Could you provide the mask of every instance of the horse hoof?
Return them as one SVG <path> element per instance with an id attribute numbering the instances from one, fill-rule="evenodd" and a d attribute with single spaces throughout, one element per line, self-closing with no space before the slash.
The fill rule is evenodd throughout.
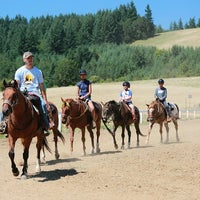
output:
<path id="1" fill-rule="evenodd" d="M 100 153 L 101 151 L 99 147 L 96 151 L 96 153 Z"/>
<path id="2" fill-rule="evenodd" d="M 122 144 L 121 148 L 123 151 L 125 149 L 123 145 Z"/>
<path id="3" fill-rule="evenodd" d="M 92 149 L 91 154 L 94 154 L 94 149 Z"/>
<path id="4" fill-rule="evenodd" d="M 23 174 L 22 176 L 21 174 L 21 180 L 26 180 L 27 179 L 27 175 Z"/>
<path id="5" fill-rule="evenodd" d="M 36 173 L 40 173 L 41 172 L 41 168 L 40 167 L 36 167 Z"/>
<path id="6" fill-rule="evenodd" d="M 118 149 L 118 145 L 116 143 L 115 148 L 116 149 Z"/>
<path id="7" fill-rule="evenodd" d="M 14 177 L 15 176 L 18 176 L 19 174 L 19 172 L 17 168 L 15 172 L 13 172 Z"/>
<path id="8" fill-rule="evenodd" d="M 60 156 L 59 154 L 55 154 L 55 159 L 58 160 Z"/>

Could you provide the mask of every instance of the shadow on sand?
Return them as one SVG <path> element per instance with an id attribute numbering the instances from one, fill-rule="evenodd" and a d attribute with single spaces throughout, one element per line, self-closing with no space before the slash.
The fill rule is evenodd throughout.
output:
<path id="1" fill-rule="evenodd" d="M 55 181 L 61 179 L 63 177 L 69 176 L 73 176 L 78 174 L 81 173 L 86 173 L 84 172 L 78 172 L 74 169 L 73 168 L 71 169 L 58 169 L 50 171 L 42 171 L 41 173 L 37 174 L 30 175 L 29 178 L 34 178 L 39 180 L 36 181 L 40 182 Z"/>

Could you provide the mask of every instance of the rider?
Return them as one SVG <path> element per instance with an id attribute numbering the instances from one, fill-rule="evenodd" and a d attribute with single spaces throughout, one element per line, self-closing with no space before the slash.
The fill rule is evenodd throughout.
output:
<path id="1" fill-rule="evenodd" d="M 170 122 L 171 120 L 171 114 L 169 106 L 166 100 L 167 96 L 167 89 L 162 85 L 164 85 L 164 81 L 163 79 L 159 79 L 158 81 L 159 87 L 156 88 L 154 96 L 155 96 L 156 100 L 159 100 L 163 105 L 166 111 L 167 115 L 167 121 Z"/>
<path id="2" fill-rule="evenodd" d="M 132 115 L 133 120 L 137 119 L 135 117 L 135 111 L 134 106 L 132 102 L 132 91 L 128 88 L 130 88 L 130 83 L 128 81 L 124 81 L 126 82 L 123 82 L 122 87 L 123 85 L 124 90 L 120 92 L 120 101 L 124 102 L 130 107 Z"/>
<path id="3" fill-rule="evenodd" d="M 92 117 L 93 121 L 92 125 L 94 129 L 95 125 L 96 127 L 95 121 L 96 123 L 96 118 L 95 109 L 93 103 L 91 99 L 92 87 L 92 83 L 87 79 L 86 78 L 87 74 L 86 70 L 82 69 L 79 74 L 80 76 L 81 81 L 77 83 L 78 88 L 77 93 L 77 99 L 85 101 L 88 105 L 91 112 Z"/>

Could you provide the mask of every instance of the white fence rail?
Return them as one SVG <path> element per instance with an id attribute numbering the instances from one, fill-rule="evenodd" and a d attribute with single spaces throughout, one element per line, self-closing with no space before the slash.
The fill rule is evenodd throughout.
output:
<path id="1" fill-rule="evenodd" d="M 179 114 L 180 119 L 186 120 L 193 119 L 200 119 L 200 108 L 198 108 L 196 109 L 181 110 L 180 109 Z M 146 122 L 147 118 L 147 111 L 140 111 L 140 123 Z"/>
<path id="2" fill-rule="evenodd" d="M 200 119 L 200 108 L 195 109 L 181 110 L 180 109 L 179 115 L 180 119 L 186 120 L 193 119 Z M 145 122 L 147 122 L 147 111 L 140 111 L 140 122 L 141 124 Z M 59 121 L 58 128 L 61 132 L 62 129 L 61 114 L 60 112 L 59 115 Z M 2 115 L 1 111 L 0 114 L 1 115 Z M 1 122 L 1 118 L 0 116 L 0 120 Z"/>

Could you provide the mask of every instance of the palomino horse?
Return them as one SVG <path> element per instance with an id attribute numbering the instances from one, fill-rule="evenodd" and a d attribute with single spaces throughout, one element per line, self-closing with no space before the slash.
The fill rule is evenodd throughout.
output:
<path id="1" fill-rule="evenodd" d="M 50 107 L 49 118 L 53 119 L 54 125 L 51 129 L 53 133 L 53 137 L 55 150 L 55 159 L 59 159 L 60 156 L 58 150 L 58 144 L 57 146 L 58 141 L 58 137 L 60 138 L 64 145 L 65 141 L 65 139 L 61 132 L 58 129 L 58 125 L 59 121 L 58 116 L 58 110 L 56 106 L 56 105 L 51 102 L 49 102 Z M 43 154 L 42 159 L 44 163 L 45 161 L 45 154 L 44 147 L 43 145 L 42 152 L 43 150 Z"/>
<path id="2" fill-rule="evenodd" d="M 148 145 L 149 141 L 150 135 L 152 128 L 155 123 L 158 123 L 160 127 L 160 130 L 159 128 L 161 138 L 160 142 L 163 143 L 162 129 L 164 124 L 165 127 L 167 132 L 166 143 L 168 143 L 169 139 L 169 128 L 167 119 L 167 115 L 164 107 L 160 101 L 156 100 L 150 104 L 148 105 L 147 103 L 148 111 L 148 115 L 147 120 L 149 123 L 149 128 L 146 142 Z M 172 103 L 170 103 L 171 115 L 172 123 L 173 121 L 176 131 L 176 138 L 177 142 L 179 141 L 178 130 L 178 126 L 177 119 L 179 119 L 179 109 L 177 105 Z"/>
<path id="3" fill-rule="evenodd" d="M 81 101 L 76 101 L 72 99 L 65 99 L 61 98 L 63 104 L 62 105 L 62 123 L 67 125 L 66 126 L 69 128 L 70 132 L 71 152 L 73 152 L 73 148 L 74 134 L 76 128 L 77 128 L 81 129 L 82 137 L 83 149 L 84 155 L 86 155 L 85 136 L 85 128 L 87 125 L 87 129 L 90 134 L 92 146 L 92 153 L 94 153 L 94 135 L 92 129 L 92 120 L 91 113 L 88 106 L 85 102 Z M 95 108 L 96 118 L 96 133 L 97 137 L 96 148 L 96 152 L 98 153 L 100 152 L 99 143 L 100 130 L 102 113 L 102 108 L 101 104 L 94 102 L 93 103 Z"/>
<path id="4" fill-rule="evenodd" d="M 110 101 L 109 101 L 104 104 L 102 102 L 103 106 L 102 119 L 107 129 L 111 134 L 113 138 L 115 148 L 117 149 L 118 147 L 115 136 L 115 133 L 118 127 L 121 126 L 122 128 L 122 135 L 121 133 L 122 140 L 122 144 L 121 149 L 124 149 L 124 145 L 126 144 L 124 142 L 125 134 L 124 135 L 125 127 L 128 133 L 128 148 L 130 148 L 131 135 L 130 126 L 133 122 L 135 127 L 137 136 L 137 146 L 139 146 L 139 135 L 144 136 L 146 136 L 141 133 L 139 126 L 140 118 L 139 109 L 135 106 L 134 105 L 135 110 L 136 120 L 133 121 L 131 112 L 129 106 L 122 102 L 119 103 L 113 100 L 112 100 Z M 108 120 L 110 117 L 114 125 L 113 130 L 113 131 L 110 130 L 107 125 Z"/>
<path id="5" fill-rule="evenodd" d="M 18 84 L 17 84 L 16 80 L 12 81 L 8 83 L 4 80 L 3 84 L 5 88 L 3 92 L 3 100 L 2 111 L 4 115 L 8 118 L 8 123 L 7 127 L 9 147 L 9 155 L 11 162 L 12 172 L 14 176 L 19 176 L 19 171 L 17 167 L 14 160 L 15 156 L 15 144 L 18 138 L 20 138 L 24 149 L 23 156 L 24 161 L 23 166 L 21 178 L 25 179 L 27 176 L 28 161 L 29 153 L 29 148 L 33 137 L 37 136 L 37 141 L 36 145 L 37 149 L 37 153 L 36 172 L 41 172 L 40 163 L 40 152 L 43 145 L 50 151 L 46 138 L 45 138 L 42 130 L 39 126 L 39 116 L 28 99 L 22 94 L 18 88 Z"/>

